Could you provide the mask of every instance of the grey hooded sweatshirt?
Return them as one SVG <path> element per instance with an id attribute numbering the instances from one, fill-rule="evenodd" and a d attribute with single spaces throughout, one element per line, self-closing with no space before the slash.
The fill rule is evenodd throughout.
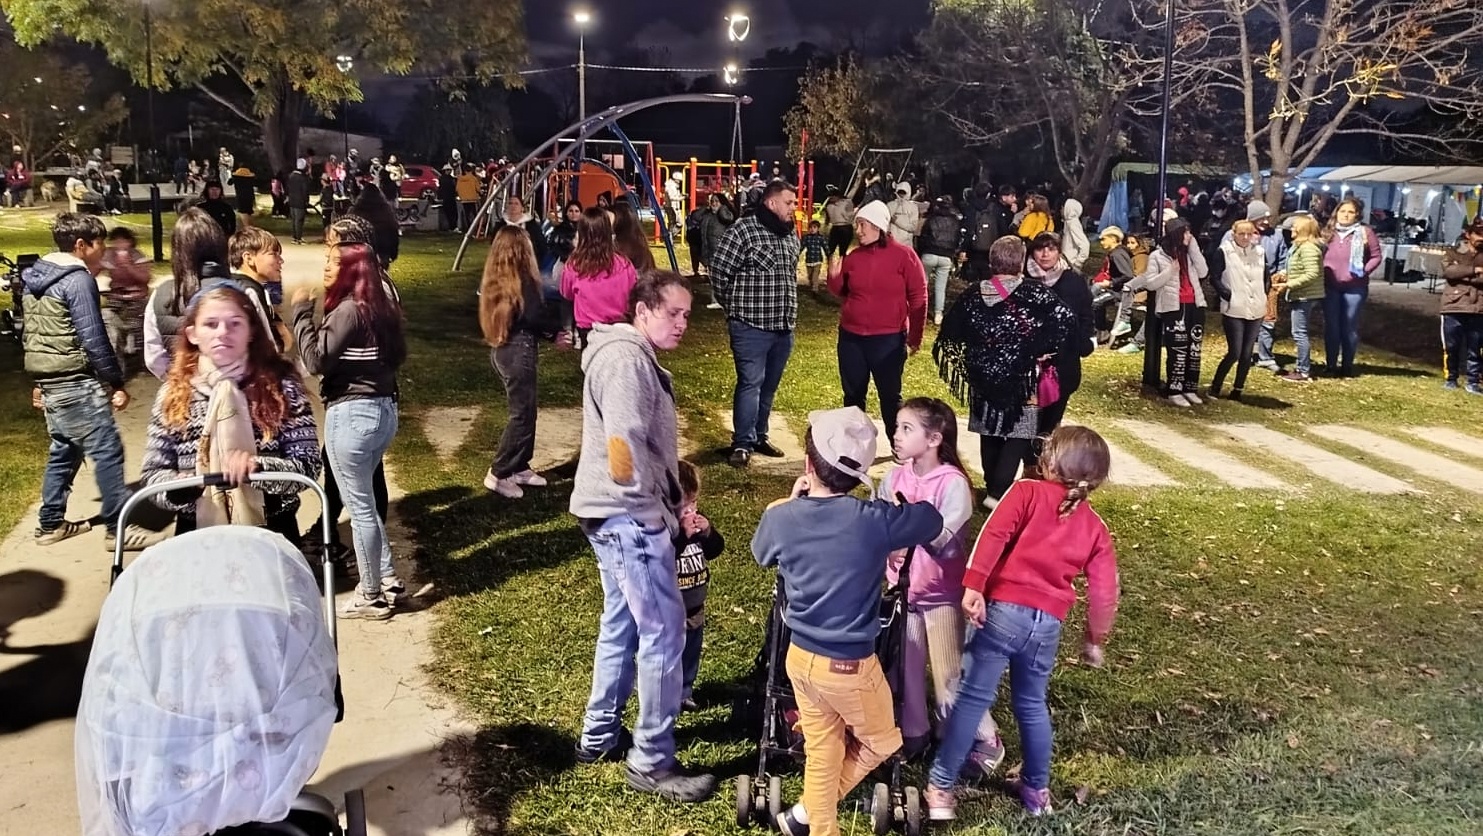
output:
<path id="1" fill-rule="evenodd" d="M 626 514 L 650 528 L 666 527 L 672 537 L 679 533 L 677 512 L 682 498 L 678 480 L 678 430 L 671 375 L 659 365 L 652 345 L 632 324 L 595 325 L 581 360 L 584 373 L 582 445 L 568 510 L 583 521 L 598 521 Z"/>
<path id="2" fill-rule="evenodd" d="M 1072 271 L 1081 272 L 1083 264 L 1090 254 L 1090 243 L 1082 223 L 1083 205 L 1075 199 L 1066 199 L 1062 210 L 1063 226 L 1061 251 Z"/>

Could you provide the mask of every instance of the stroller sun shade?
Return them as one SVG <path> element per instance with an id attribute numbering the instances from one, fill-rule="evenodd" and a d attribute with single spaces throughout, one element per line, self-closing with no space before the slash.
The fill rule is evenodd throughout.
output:
<path id="1" fill-rule="evenodd" d="M 224 526 L 198 530 L 150 547 L 124 572 L 104 603 L 87 667 L 78 711 L 75 752 L 80 813 L 85 836 L 153 835 L 198 836 L 241 823 L 281 821 L 321 761 L 335 717 L 336 651 L 323 620 L 322 600 L 313 575 L 302 556 L 281 536 L 254 527 Z"/>

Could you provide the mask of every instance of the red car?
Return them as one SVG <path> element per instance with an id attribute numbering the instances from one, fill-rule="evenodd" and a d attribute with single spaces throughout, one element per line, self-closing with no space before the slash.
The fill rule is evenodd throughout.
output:
<path id="1" fill-rule="evenodd" d="M 425 196 L 431 199 L 436 199 L 439 179 L 439 169 L 433 166 L 424 164 L 403 164 L 404 176 L 400 184 L 400 196 L 405 199 L 419 199 Z"/>

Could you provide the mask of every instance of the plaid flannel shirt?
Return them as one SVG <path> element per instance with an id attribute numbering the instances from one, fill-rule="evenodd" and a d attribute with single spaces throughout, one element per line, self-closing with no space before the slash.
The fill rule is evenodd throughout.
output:
<path id="1" fill-rule="evenodd" d="M 745 217 L 727 229 L 710 260 L 709 267 L 713 293 L 728 315 L 758 329 L 773 331 L 793 331 L 797 322 L 797 267 L 800 243 L 796 234 L 779 236 L 770 231 L 753 215 Z"/>

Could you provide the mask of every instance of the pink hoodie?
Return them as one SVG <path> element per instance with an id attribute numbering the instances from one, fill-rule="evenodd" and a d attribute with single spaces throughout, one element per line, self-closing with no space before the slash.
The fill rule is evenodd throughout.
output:
<path id="1" fill-rule="evenodd" d="M 963 579 L 967 565 L 964 529 L 972 510 L 971 488 L 965 474 L 954 466 L 943 464 L 923 476 L 917 476 L 910 464 L 895 466 L 882 480 L 881 495 L 888 498 L 901 493 L 907 502 L 929 502 L 943 514 L 946 526 L 942 534 L 931 543 L 918 548 L 912 560 L 907 598 L 909 604 L 923 608 L 960 605 L 963 591 Z M 897 551 L 888 558 L 886 575 L 889 583 L 896 583 L 906 551 Z M 947 496 L 950 490 L 967 496 L 966 505 L 960 500 L 953 505 L 964 505 L 962 509 L 948 508 Z"/>
<path id="2" fill-rule="evenodd" d="M 563 270 L 560 282 L 561 295 L 572 301 L 575 322 L 579 328 L 590 328 L 595 324 L 613 324 L 626 321 L 630 294 L 636 282 L 638 272 L 626 257 L 615 253 L 613 262 L 609 270 L 592 276 L 577 275 L 569 266 Z"/>

